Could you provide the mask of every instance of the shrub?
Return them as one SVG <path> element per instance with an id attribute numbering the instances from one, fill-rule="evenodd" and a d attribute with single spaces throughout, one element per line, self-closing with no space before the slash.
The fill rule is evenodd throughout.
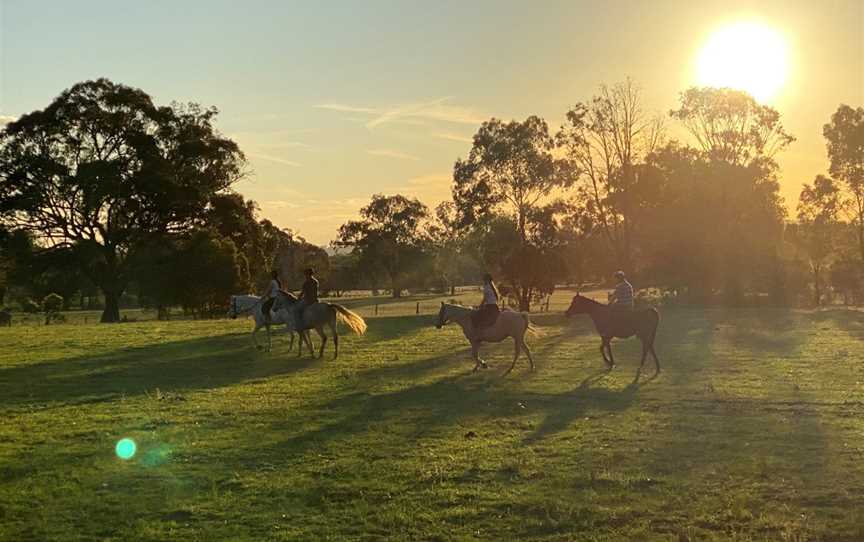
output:
<path id="1" fill-rule="evenodd" d="M 64 300 L 63 297 L 53 292 L 45 297 L 42 302 L 42 308 L 45 314 L 45 324 L 48 325 L 53 321 L 63 321 L 62 315 L 60 313 L 63 307 Z"/>

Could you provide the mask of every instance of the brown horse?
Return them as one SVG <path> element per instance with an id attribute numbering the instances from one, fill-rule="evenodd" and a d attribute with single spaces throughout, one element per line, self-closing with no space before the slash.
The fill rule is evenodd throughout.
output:
<path id="1" fill-rule="evenodd" d="M 602 340 L 600 350 L 608 369 L 614 368 L 615 364 L 611 348 L 611 339 L 616 338 L 628 338 L 635 335 L 639 338 L 642 344 L 642 357 L 637 376 L 641 371 L 648 353 L 654 358 L 657 375 L 660 371 L 660 364 L 654 348 L 654 342 L 659 321 L 659 312 L 654 308 L 629 312 L 617 312 L 607 305 L 602 304 L 584 296 L 577 294 L 573 299 L 570 306 L 564 314 L 568 317 L 577 314 L 588 314 Z"/>

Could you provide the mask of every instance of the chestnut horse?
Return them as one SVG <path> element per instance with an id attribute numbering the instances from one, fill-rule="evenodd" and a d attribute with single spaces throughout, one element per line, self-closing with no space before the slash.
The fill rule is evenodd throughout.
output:
<path id="1" fill-rule="evenodd" d="M 642 357 L 637 376 L 641 371 L 649 351 L 655 361 L 656 375 L 660 373 L 660 364 L 654 348 L 654 342 L 659 321 L 659 312 L 654 308 L 639 310 L 635 310 L 631 312 L 617 311 L 608 306 L 578 294 L 573 299 L 570 306 L 564 314 L 568 317 L 577 314 L 588 314 L 602 340 L 600 350 L 607 367 L 611 370 L 615 365 L 611 347 L 612 338 L 628 338 L 635 335 L 639 338 L 642 344 Z"/>

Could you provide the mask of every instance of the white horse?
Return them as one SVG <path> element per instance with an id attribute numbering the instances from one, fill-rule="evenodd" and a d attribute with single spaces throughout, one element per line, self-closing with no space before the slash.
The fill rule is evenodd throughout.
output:
<path id="1" fill-rule="evenodd" d="M 269 322 L 263 311 L 263 298 L 252 295 L 231 295 L 228 316 L 234 319 L 241 315 L 251 314 L 255 321 L 255 326 L 252 332 L 252 338 L 256 349 L 261 349 L 257 340 L 257 333 L 263 326 L 267 333 L 267 345 L 265 350 L 269 352 L 272 346 L 270 329 L 271 325 L 285 324 L 290 337 L 289 351 L 293 349 L 294 337 L 294 315 L 292 311 L 282 307 L 277 311 L 270 310 Z"/>
<path id="2" fill-rule="evenodd" d="M 503 375 L 509 374 L 515 366 L 520 354 L 524 350 L 528 357 L 532 372 L 535 368 L 532 355 L 525 341 L 526 332 L 535 332 L 535 328 L 531 324 L 526 313 L 516 312 L 505 309 L 500 312 L 495 323 L 487 327 L 475 331 L 471 318 L 473 309 L 459 305 L 442 303 L 436 326 L 438 330 L 450 321 L 457 323 L 462 329 L 471 346 L 472 357 L 475 361 L 474 371 L 481 367 L 486 368 L 486 362 L 479 357 L 479 347 L 482 342 L 500 342 L 508 337 L 513 337 L 515 350 L 512 364 Z"/>

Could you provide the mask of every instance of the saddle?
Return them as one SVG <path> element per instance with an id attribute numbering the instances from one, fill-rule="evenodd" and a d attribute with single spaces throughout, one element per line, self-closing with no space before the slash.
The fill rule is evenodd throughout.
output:
<path id="1" fill-rule="evenodd" d="M 610 310 L 608 321 L 608 326 L 613 335 L 621 337 L 622 336 L 630 336 L 636 333 L 635 322 L 636 310 Z"/>
<path id="2" fill-rule="evenodd" d="M 295 325 L 295 331 L 304 331 L 312 328 L 312 327 L 304 325 L 304 317 L 305 311 L 311 307 L 320 303 L 320 301 L 315 301 L 317 302 L 307 305 L 303 305 L 299 307 L 294 307 Z"/>
<path id="3" fill-rule="evenodd" d="M 487 305 L 479 309 L 472 311 L 470 316 L 474 329 L 478 331 L 492 326 L 496 323 L 501 311 L 495 305 Z"/>

